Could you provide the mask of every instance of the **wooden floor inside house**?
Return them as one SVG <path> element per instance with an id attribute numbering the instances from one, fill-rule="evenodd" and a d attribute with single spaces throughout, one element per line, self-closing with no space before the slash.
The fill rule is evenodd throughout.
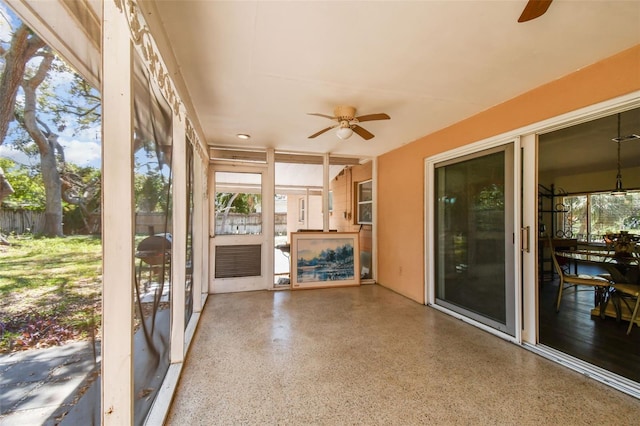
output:
<path id="1" fill-rule="evenodd" d="M 607 316 L 603 319 L 590 313 L 594 307 L 594 290 L 586 289 L 579 291 L 567 291 L 563 294 L 560 311 L 556 312 L 555 306 L 558 286 L 557 275 L 554 280 L 540 283 L 539 301 L 540 343 L 558 350 L 636 382 L 640 382 L 640 327 L 633 326 L 630 336 L 626 334 L 629 323 L 623 320 L 618 322 L 615 318 Z M 591 267 L 581 265 L 579 273 L 596 274 L 604 272 Z"/>

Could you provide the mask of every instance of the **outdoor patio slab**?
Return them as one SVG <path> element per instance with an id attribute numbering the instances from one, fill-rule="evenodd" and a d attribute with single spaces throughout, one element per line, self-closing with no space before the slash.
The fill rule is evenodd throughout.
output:
<path id="1" fill-rule="evenodd" d="M 0 356 L 0 425 L 54 424 L 54 418 L 61 407 L 69 403 L 92 371 L 99 365 L 100 358 L 94 360 L 94 352 L 90 342 L 76 342 L 62 346 L 50 348 L 28 350 Z M 97 353 L 101 352 L 98 346 Z"/>

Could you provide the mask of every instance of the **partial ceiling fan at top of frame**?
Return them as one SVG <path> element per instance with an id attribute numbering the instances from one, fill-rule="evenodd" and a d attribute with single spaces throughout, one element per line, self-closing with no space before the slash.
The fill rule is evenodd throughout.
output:
<path id="1" fill-rule="evenodd" d="M 553 0 L 529 0 L 526 5 L 521 15 L 518 20 L 519 23 L 526 22 L 537 18 L 543 15 L 548 9 L 552 1 Z"/>

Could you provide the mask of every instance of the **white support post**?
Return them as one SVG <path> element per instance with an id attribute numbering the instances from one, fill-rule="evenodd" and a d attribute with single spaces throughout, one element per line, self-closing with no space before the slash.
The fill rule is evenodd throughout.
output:
<path id="1" fill-rule="evenodd" d="M 205 258 L 209 272 L 207 280 L 206 286 L 202 288 L 204 298 L 204 293 L 213 293 L 214 289 L 213 284 L 213 277 L 215 273 L 215 252 L 214 248 L 215 232 L 215 179 L 215 173 L 210 163 L 206 169 L 205 176 L 207 180 L 208 202 L 205 212 L 207 216 L 205 220 L 208 225 L 208 232 L 206 244 L 207 250 L 207 257 Z"/>
<path id="2" fill-rule="evenodd" d="M 210 225 L 213 209 L 210 208 L 211 204 L 210 199 L 213 198 L 213 194 L 211 194 L 211 190 L 208 184 L 208 178 L 210 171 L 209 157 L 203 159 L 202 167 L 203 166 L 201 179 L 205 185 L 203 190 L 204 198 L 202 205 L 203 212 L 202 223 L 202 228 L 204 233 L 203 237 L 204 239 L 202 247 L 203 260 L 202 267 L 202 283 L 201 292 L 203 301 L 203 305 L 209 293 L 209 285 L 210 277 L 213 273 L 209 261 L 211 254 L 209 240 L 210 235 L 208 231 L 211 227 Z"/>
<path id="3" fill-rule="evenodd" d="M 265 284 L 267 289 L 273 289 L 274 285 L 275 229 L 275 150 L 271 148 L 267 150 L 267 171 L 263 175 L 262 189 L 263 197 L 262 204 L 263 218 L 263 222 L 269 225 L 266 229 L 262 229 L 265 235 L 265 248 L 266 252 L 264 257 L 266 264 L 265 277 L 267 281 Z"/>
<path id="4" fill-rule="evenodd" d="M 310 223 L 309 217 L 310 207 L 309 209 L 310 193 L 308 186 L 305 189 L 304 201 L 303 218 L 303 229 L 309 229 L 309 221 Z"/>
<path id="5" fill-rule="evenodd" d="M 329 206 L 329 172 L 330 174 L 329 154 L 325 153 L 323 156 L 323 190 L 322 199 L 323 205 L 322 209 L 323 217 L 323 232 L 329 232 L 330 225 Z"/>
<path id="6" fill-rule="evenodd" d="M 204 212 L 207 199 L 203 194 L 205 186 L 203 179 L 207 179 L 203 169 L 203 161 L 194 149 L 194 181 L 192 190 L 194 194 L 193 231 L 193 292 L 193 312 L 197 313 L 202 311 L 203 304 L 201 295 L 203 290 L 207 288 L 207 282 L 204 271 L 205 264 L 204 260 L 205 249 L 205 245 L 208 245 L 208 223 L 204 219 Z"/>
<path id="7" fill-rule="evenodd" d="M 529 226 L 529 237 L 532 242 L 529 252 L 522 252 L 522 269 L 521 274 L 523 278 L 522 293 L 522 307 L 521 342 L 528 343 L 534 345 L 538 344 L 538 306 L 539 300 L 538 296 L 537 261 L 538 246 L 537 219 L 537 168 L 536 160 L 538 143 L 536 134 L 528 134 L 520 138 L 520 146 L 523 150 L 522 155 L 524 159 L 522 163 L 522 181 L 521 185 L 523 189 L 522 208 L 522 227 Z"/>
<path id="8" fill-rule="evenodd" d="M 184 121 L 178 119 L 179 112 L 174 111 L 173 120 L 173 147 L 172 151 L 173 197 L 172 240 L 171 251 L 172 255 L 171 282 L 171 295 L 172 299 L 170 361 L 172 363 L 182 362 L 184 358 L 185 313 L 186 245 L 188 203 L 186 165 L 186 138 Z"/>
<path id="9" fill-rule="evenodd" d="M 372 255 L 371 253 L 372 261 L 372 270 L 373 272 L 371 278 L 377 283 L 378 261 L 378 244 L 377 239 L 378 233 L 377 206 L 378 162 L 378 158 L 376 157 L 372 159 Z"/>
<path id="10" fill-rule="evenodd" d="M 128 24 L 124 14 L 120 12 L 114 1 L 104 1 L 103 5 L 102 106 L 102 152 L 103 158 L 102 187 L 103 284 L 102 359 L 101 384 L 102 410 L 101 419 L 103 426 L 133 424 L 134 412 L 133 377 L 133 282 L 135 274 L 133 255 L 134 251 L 133 157 L 132 150 L 133 123 L 132 68 L 132 48 Z"/>
<path id="11" fill-rule="evenodd" d="M 212 210 L 210 210 L 210 199 L 214 197 L 210 192 L 211 188 L 208 184 L 208 179 L 210 167 L 209 164 L 209 158 L 207 157 L 202 159 L 202 169 L 200 178 L 204 185 L 202 193 L 204 197 L 202 205 L 202 225 L 201 232 L 203 232 L 202 257 L 203 255 L 202 268 L 202 277 L 201 298 L 204 302 L 209 292 L 209 282 L 212 271 L 209 260 L 211 256 L 209 240 L 209 233 Z"/>

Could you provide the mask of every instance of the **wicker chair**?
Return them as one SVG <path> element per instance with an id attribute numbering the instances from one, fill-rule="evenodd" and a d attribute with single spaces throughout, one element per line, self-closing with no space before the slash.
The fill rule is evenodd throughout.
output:
<path id="1" fill-rule="evenodd" d="M 549 244 L 552 258 L 555 269 L 560 278 L 558 289 L 556 305 L 556 313 L 560 310 L 561 299 L 564 291 L 568 289 L 573 289 L 578 292 L 578 286 L 586 286 L 597 291 L 602 291 L 606 300 L 611 284 L 607 279 L 602 277 L 583 274 L 572 274 L 565 272 L 558 262 L 553 245 L 550 239 Z M 604 314 L 605 303 L 600 303 L 600 312 L 601 318 Z"/>

